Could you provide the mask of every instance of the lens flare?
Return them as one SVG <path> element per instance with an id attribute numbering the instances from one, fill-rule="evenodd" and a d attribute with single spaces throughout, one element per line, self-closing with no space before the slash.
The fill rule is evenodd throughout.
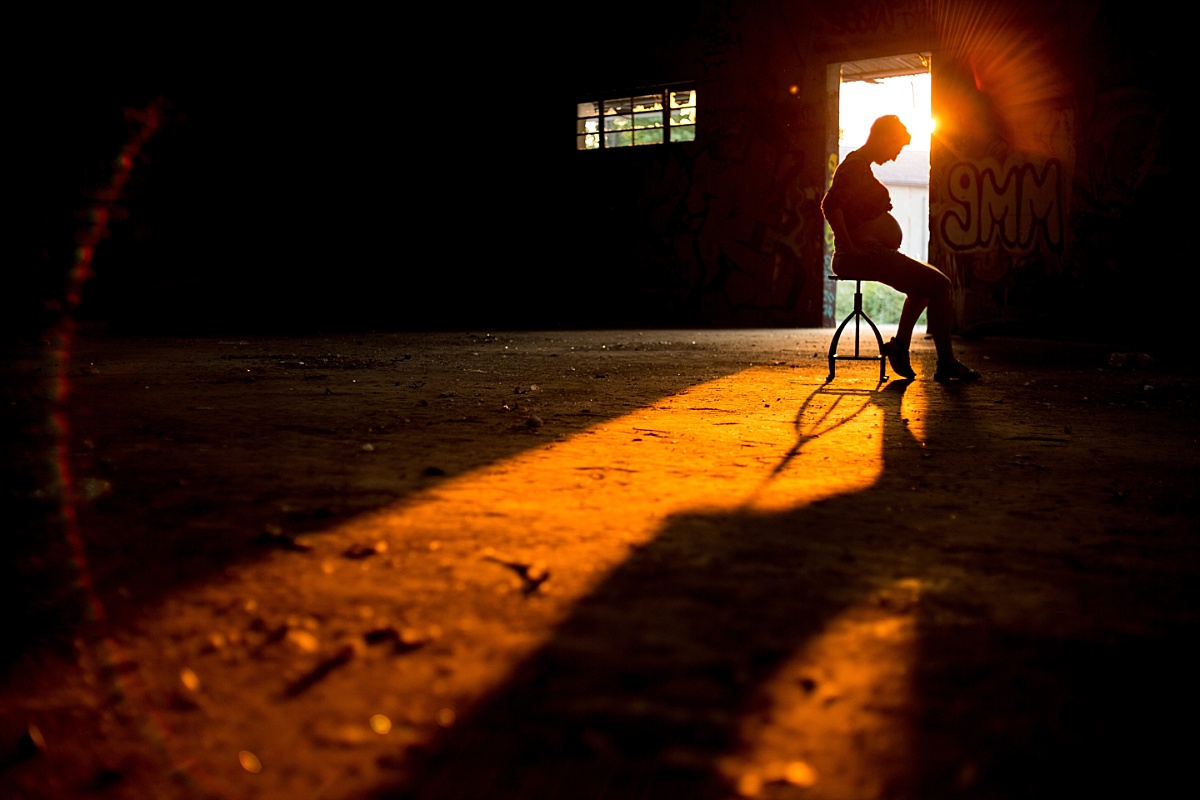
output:
<path id="1" fill-rule="evenodd" d="M 943 122 L 939 141 L 957 138 L 988 141 L 1000 136 L 1012 150 L 1031 155 L 1052 155 L 1055 149 L 1049 142 L 1057 118 L 1056 113 L 1070 98 L 1071 86 L 1043 41 L 1030 33 L 1038 28 L 1006 4 L 940 2 L 930 4 L 935 29 L 951 62 L 970 72 L 970 83 L 939 81 L 939 97 L 934 98 Z"/>

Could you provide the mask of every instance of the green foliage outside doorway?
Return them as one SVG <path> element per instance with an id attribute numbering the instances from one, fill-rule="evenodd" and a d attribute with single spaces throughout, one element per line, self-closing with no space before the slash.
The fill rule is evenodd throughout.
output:
<path id="1" fill-rule="evenodd" d="M 878 324 L 897 324 L 899 320 L 904 300 L 903 294 L 883 284 L 868 281 L 862 283 L 863 309 L 870 318 Z M 836 306 L 835 316 L 840 320 L 853 310 L 855 285 L 853 281 L 839 281 L 837 285 Z M 925 325 L 924 311 L 918 321 L 918 325 Z"/>

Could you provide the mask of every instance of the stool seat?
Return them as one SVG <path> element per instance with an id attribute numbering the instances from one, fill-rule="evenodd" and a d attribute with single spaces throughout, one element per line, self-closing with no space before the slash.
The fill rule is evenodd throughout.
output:
<path id="1" fill-rule="evenodd" d="M 855 281 L 854 309 L 840 324 L 833 337 L 828 353 L 829 373 L 825 383 L 833 382 L 836 372 L 836 363 L 840 360 L 856 360 L 871 361 L 878 360 L 880 365 L 880 383 L 887 380 L 886 368 L 887 362 L 882 336 L 877 326 L 862 309 L 861 283 L 864 279 L 841 277 L 834 274 L 829 276 L 829 280 L 834 281 L 851 280 Z M 877 343 L 878 355 L 862 355 L 860 348 L 860 320 L 865 321 L 873 333 Z M 844 330 L 852 319 L 854 323 L 854 355 L 838 355 L 837 350 L 838 344 Z"/>

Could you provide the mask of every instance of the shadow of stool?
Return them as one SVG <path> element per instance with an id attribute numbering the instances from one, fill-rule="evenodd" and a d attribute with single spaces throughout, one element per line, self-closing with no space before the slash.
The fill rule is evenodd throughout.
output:
<path id="1" fill-rule="evenodd" d="M 883 339 L 877 326 L 862 309 L 861 279 L 843 278 L 836 275 L 829 275 L 831 281 L 851 280 L 855 281 L 854 309 L 840 324 L 833 337 L 828 353 L 829 371 L 826 383 L 833 381 L 836 373 L 836 363 L 840 360 L 854 360 L 869 361 L 878 360 L 880 365 L 880 382 L 887 381 L 886 366 L 886 356 L 883 350 Z M 860 321 L 865 321 L 873 333 L 877 343 L 878 355 L 862 355 L 860 347 Z M 846 327 L 853 320 L 854 322 L 854 355 L 838 355 L 837 350 L 839 341 Z"/>

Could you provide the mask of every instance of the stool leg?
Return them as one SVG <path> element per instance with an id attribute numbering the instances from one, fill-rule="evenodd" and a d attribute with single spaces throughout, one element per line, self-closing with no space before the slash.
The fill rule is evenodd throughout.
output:
<path id="1" fill-rule="evenodd" d="M 837 329 L 830 344 L 828 355 L 829 372 L 825 382 L 832 382 L 836 376 L 837 347 L 843 332 L 850 321 L 854 319 L 854 355 L 844 357 L 854 360 L 873 360 L 874 357 L 861 356 L 861 324 L 864 320 L 875 337 L 879 353 L 878 358 L 880 365 L 880 383 L 887 380 L 886 366 L 887 364 L 886 355 L 883 350 L 883 339 L 878 327 L 863 309 L 861 287 L 861 280 L 856 280 L 853 311 L 845 317 Z"/>
<path id="2" fill-rule="evenodd" d="M 842 328 L 845 323 L 843 322 L 841 327 L 838 328 L 829 348 L 828 359 L 829 372 L 825 382 L 828 383 L 833 381 L 835 376 L 836 350 L 837 344 L 840 337 Z"/>
<path id="3" fill-rule="evenodd" d="M 855 359 L 860 358 L 860 319 L 863 315 L 862 304 L 861 281 L 856 281 L 856 288 L 854 296 L 855 337 L 855 348 L 854 353 Z"/>
<path id="4" fill-rule="evenodd" d="M 880 382 L 887 381 L 886 368 L 886 356 L 883 351 L 883 342 L 881 334 L 876 324 L 865 312 L 862 307 L 861 281 L 856 281 L 855 304 L 855 359 L 860 358 L 859 319 L 865 320 L 876 338 L 880 363 Z"/>
<path id="5" fill-rule="evenodd" d="M 827 383 L 833 381 L 835 374 L 835 366 L 837 358 L 836 354 L 837 346 L 846 327 L 853 318 L 857 321 L 856 313 L 851 312 L 841 323 L 837 329 L 831 342 L 828 355 L 829 369 L 829 374 L 826 380 Z"/>

